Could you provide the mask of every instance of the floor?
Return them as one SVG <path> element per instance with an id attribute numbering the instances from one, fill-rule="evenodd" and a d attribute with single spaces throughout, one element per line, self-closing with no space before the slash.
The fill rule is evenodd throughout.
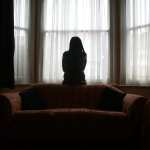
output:
<path id="1" fill-rule="evenodd" d="M 94 150 L 144 150 L 139 147 L 131 146 L 125 147 L 127 146 L 112 146 L 106 145 L 106 146 L 90 145 L 75 145 L 77 146 L 71 145 L 66 146 L 62 145 L 64 146 L 60 145 L 48 145 L 50 146 L 44 145 L 40 145 L 40 144 L 35 146 L 31 145 L 27 145 L 23 144 L 25 145 L 16 145 L 18 146 L 12 145 L 6 145 L 2 148 L 5 150 L 7 150 L 7 147 L 10 150 L 10 149 L 19 150 L 64 150 L 62 149 L 67 150 L 89 150 L 87 149 Z"/>

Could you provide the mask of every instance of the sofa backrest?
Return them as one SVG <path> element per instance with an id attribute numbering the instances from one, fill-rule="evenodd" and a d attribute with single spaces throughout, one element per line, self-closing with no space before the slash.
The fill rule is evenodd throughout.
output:
<path id="1" fill-rule="evenodd" d="M 103 85 L 99 86 L 73 86 L 69 87 L 71 86 L 66 86 L 60 85 L 62 86 L 48 86 L 48 88 L 44 88 L 39 89 L 39 92 L 43 98 L 48 99 L 48 106 L 49 108 L 56 107 L 70 107 L 68 108 L 77 107 L 95 108 L 97 108 L 99 101 L 102 97 L 103 91 L 104 91 L 104 87 Z"/>
<path id="2" fill-rule="evenodd" d="M 103 85 L 97 86 L 84 86 L 86 85 L 80 86 L 74 86 L 60 85 L 53 84 L 49 85 L 42 85 L 34 86 L 21 92 L 20 94 L 22 98 L 23 102 L 23 106 L 25 104 L 26 106 L 26 102 L 30 100 L 31 101 L 34 103 L 35 101 L 36 105 L 38 100 L 39 105 L 45 107 L 45 106 L 49 108 L 65 108 L 63 107 L 76 108 L 80 107 L 95 108 L 98 104 L 100 98 L 101 98 L 104 88 L 104 86 Z"/>
<path id="3" fill-rule="evenodd" d="M 124 95 L 124 93 L 120 91 L 105 85 L 91 85 L 71 86 L 64 85 L 50 84 L 44 85 L 37 85 L 20 92 L 20 94 L 22 101 L 22 109 L 30 109 L 59 108 L 81 108 L 79 107 L 86 108 L 92 108 L 90 109 L 100 108 L 105 109 L 105 108 L 110 110 L 111 109 L 105 105 L 111 105 L 113 106 L 111 102 L 112 100 L 117 102 L 118 104 L 118 98 L 122 103 L 122 99 Z M 119 104 L 119 107 L 122 105 L 123 104 Z M 122 108 L 118 108 L 121 110 Z M 118 96 L 119 93 L 119 98 Z M 115 97 L 112 96 L 114 95 Z M 115 106 L 116 108 L 116 103 Z"/>

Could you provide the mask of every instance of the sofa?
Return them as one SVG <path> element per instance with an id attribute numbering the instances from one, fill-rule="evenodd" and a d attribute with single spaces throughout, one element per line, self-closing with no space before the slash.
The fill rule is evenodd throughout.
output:
<path id="1" fill-rule="evenodd" d="M 1 122 L 0 127 L 0 136 L 1 140 L 9 141 L 13 142 L 31 142 L 40 143 L 44 142 L 48 143 L 83 143 L 87 144 L 91 143 L 104 144 L 125 144 L 139 144 L 141 140 L 142 136 L 142 128 L 143 116 L 145 104 L 147 100 L 145 97 L 138 95 L 126 93 L 113 86 L 103 84 L 99 85 L 91 85 L 71 86 L 55 84 L 37 84 L 17 92 L 4 93 L 0 95 L 0 118 Z"/>

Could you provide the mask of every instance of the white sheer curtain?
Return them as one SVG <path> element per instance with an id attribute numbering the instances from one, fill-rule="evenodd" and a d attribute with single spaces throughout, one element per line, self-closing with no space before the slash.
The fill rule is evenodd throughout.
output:
<path id="1" fill-rule="evenodd" d="M 150 0 L 126 0 L 126 62 L 125 60 L 126 68 L 125 66 L 126 74 L 126 83 L 129 84 L 149 84 L 150 82 Z"/>
<path id="2" fill-rule="evenodd" d="M 87 65 L 85 70 L 86 80 L 90 82 L 107 82 L 109 79 L 109 48 L 109 0 L 44 0 L 43 15 L 42 25 L 43 47 L 42 52 L 43 50 L 43 62 L 42 77 L 42 81 L 47 82 L 62 82 L 63 78 L 62 63 L 62 55 L 64 51 L 68 50 L 69 46 L 69 42 L 72 36 L 79 36 L 83 43 L 84 48 L 87 54 Z"/>
<path id="3" fill-rule="evenodd" d="M 15 79 L 16 83 L 25 83 L 29 82 L 29 67 L 28 69 L 29 63 L 28 65 L 29 59 L 28 61 L 29 55 L 29 35 L 29 24 L 30 6 L 30 0 L 14 0 L 14 24 L 15 42 L 15 52 L 14 61 L 15 75 Z"/>

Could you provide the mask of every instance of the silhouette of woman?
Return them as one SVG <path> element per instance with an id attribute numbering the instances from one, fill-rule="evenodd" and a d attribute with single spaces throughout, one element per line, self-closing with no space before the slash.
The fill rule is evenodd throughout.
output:
<path id="1" fill-rule="evenodd" d="M 64 79 L 63 84 L 74 85 L 86 84 L 84 71 L 86 64 L 87 60 L 87 56 L 85 52 L 80 38 L 78 37 L 72 37 L 70 41 L 69 50 L 64 52 L 63 55 L 62 63 L 62 67 L 64 72 Z"/>

